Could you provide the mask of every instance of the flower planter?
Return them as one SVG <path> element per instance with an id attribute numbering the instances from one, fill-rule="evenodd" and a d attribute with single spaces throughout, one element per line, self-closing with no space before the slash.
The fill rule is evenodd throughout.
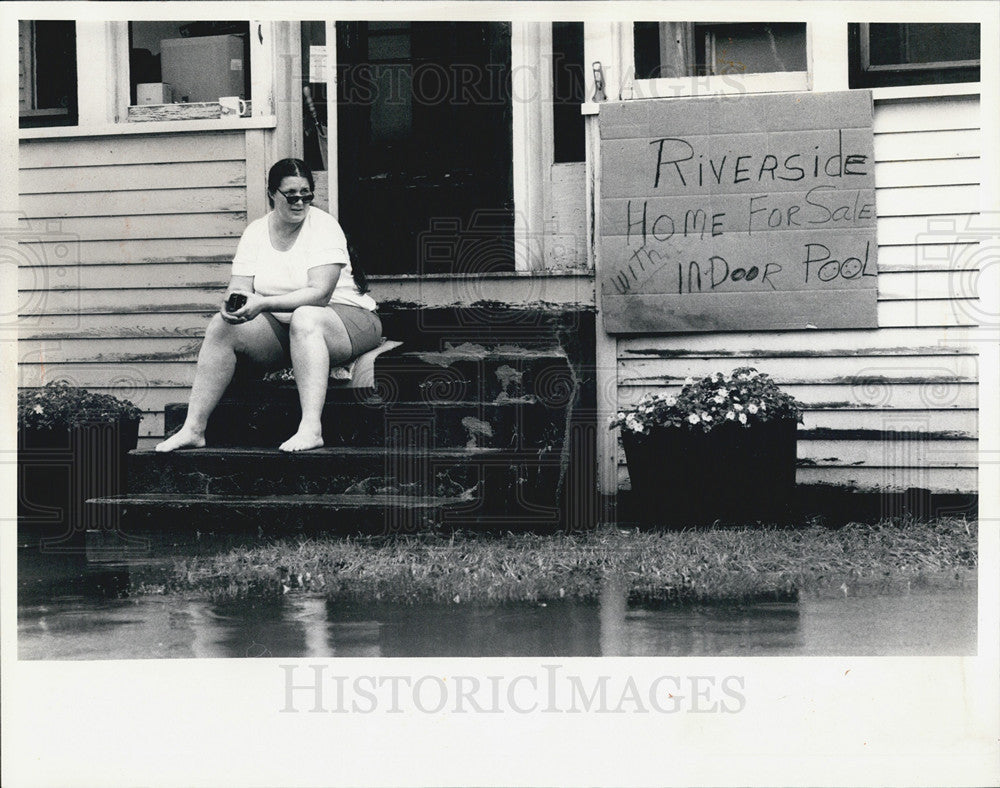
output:
<path id="1" fill-rule="evenodd" d="M 784 419 L 753 424 L 748 427 L 733 423 L 720 425 L 708 431 L 683 427 L 653 427 L 647 435 L 623 430 L 622 435 L 632 489 L 631 499 L 635 518 L 648 524 L 693 525 L 721 520 L 726 522 L 781 521 L 791 516 L 795 484 L 797 420 Z"/>
<path id="2" fill-rule="evenodd" d="M 48 547 L 57 549 L 59 545 L 74 549 L 82 543 L 83 533 L 89 527 L 102 527 L 87 522 L 83 503 L 89 498 L 125 493 L 127 477 L 126 454 L 137 446 L 139 419 L 119 418 L 118 420 L 44 429 L 22 428 L 18 431 L 18 513 L 19 538 L 34 542 L 44 538 Z"/>

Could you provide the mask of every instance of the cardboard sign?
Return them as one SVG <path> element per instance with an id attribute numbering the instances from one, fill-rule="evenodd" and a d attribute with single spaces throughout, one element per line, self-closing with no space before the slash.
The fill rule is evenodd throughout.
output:
<path id="1" fill-rule="evenodd" d="M 684 99 L 638 100 L 601 105 L 601 252 L 599 276 L 606 332 L 625 333 L 876 327 L 877 260 L 872 117 L 872 99 L 869 90 Z"/>

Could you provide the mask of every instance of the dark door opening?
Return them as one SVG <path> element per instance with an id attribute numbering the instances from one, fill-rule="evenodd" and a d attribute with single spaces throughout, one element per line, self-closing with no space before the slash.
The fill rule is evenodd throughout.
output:
<path id="1" fill-rule="evenodd" d="M 339 218 L 357 260 L 369 274 L 481 273 L 513 269 L 512 127 L 510 83 L 510 23 L 473 22 L 337 22 Z"/>

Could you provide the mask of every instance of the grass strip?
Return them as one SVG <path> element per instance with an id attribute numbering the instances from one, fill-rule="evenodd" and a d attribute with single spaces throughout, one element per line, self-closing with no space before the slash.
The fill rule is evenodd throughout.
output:
<path id="1" fill-rule="evenodd" d="M 612 526 L 582 533 L 524 534 L 490 537 L 470 534 L 286 539 L 208 556 L 176 559 L 166 587 L 142 591 L 192 592 L 218 599 L 266 599 L 299 590 L 358 601 L 405 603 L 472 603 L 535 602 L 566 598 L 595 601 L 608 581 L 621 585 L 631 601 L 732 601 L 829 593 L 894 593 L 920 583 L 941 583 L 970 578 L 977 561 L 977 524 L 951 518 L 928 520 L 896 520 L 870 524 L 852 523 L 835 530 L 814 524 L 796 528 L 754 527 L 674 531 L 623 530 Z"/>

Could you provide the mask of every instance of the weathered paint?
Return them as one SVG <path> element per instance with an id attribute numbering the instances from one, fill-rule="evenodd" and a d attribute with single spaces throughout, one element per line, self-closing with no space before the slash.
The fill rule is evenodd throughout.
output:
<path id="1" fill-rule="evenodd" d="M 923 487 L 939 492 L 968 492 L 976 490 L 978 344 L 971 328 L 976 322 L 977 245 L 964 229 L 979 206 L 979 99 L 969 96 L 875 102 L 875 166 L 879 265 L 878 329 L 687 335 L 642 335 L 617 339 L 617 401 L 624 406 L 651 391 L 677 391 L 685 378 L 745 366 L 756 366 L 806 403 L 805 425 L 799 431 L 799 483 L 829 483 L 868 491 Z M 628 489 L 623 453 L 618 453 L 618 488 Z"/>

